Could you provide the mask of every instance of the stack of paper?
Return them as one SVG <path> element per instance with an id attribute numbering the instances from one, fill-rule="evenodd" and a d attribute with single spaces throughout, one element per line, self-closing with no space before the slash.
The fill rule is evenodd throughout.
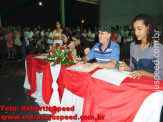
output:
<path id="1" fill-rule="evenodd" d="M 83 72 L 89 72 L 93 70 L 94 69 L 89 69 L 87 70 L 83 68 L 85 66 L 91 64 L 89 63 L 85 64 L 82 64 L 84 65 L 78 66 L 74 65 L 67 68 L 65 69 L 70 70 L 71 70 Z"/>
<path id="2" fill-rule="evenodd" d="M 123 80 L 127 77 L 131 77 L 128 75 L 131 73 L 126 71 L 120 72 L 118 70 L 114 69 L 99 69 L 101 70 L 97 70 L 93 75 L 92 73 L 92 77 L 102 80 L 115 85 L 119 86 Z"/>
<path id="3" fill-rule="evenodd" d="M 46 59 L 48 57 L 46 56 L 36 56 L 33 58 L 40 59 Z"/>

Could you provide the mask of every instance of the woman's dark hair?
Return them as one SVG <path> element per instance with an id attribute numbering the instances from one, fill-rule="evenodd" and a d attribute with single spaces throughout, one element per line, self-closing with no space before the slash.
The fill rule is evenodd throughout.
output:
<path id="1" fill-rule="evenodd" d="M 86 40 L 82 35 L 80 32 L 76 31 L 77 32 L 73 32 L 72 37 L 76 38 L 76 39 L 80 40 L 80 46 L 79 44 L 76 48 L 75 46 L 77 53 L 78 56 L 79 54 L 81 58 L 82 57 L 86 54 L 84 54 L 84 49 L 89 48 L 90 48 L 90 43 L 87 41 Z"/>
<path id="2" fill-rule="evenodd" d="M 65 44 L 69 45 L 71 41 L 71 34 L 68 30 L 64 29 L 62 32 L 62 34 L 63 34 L 68 37 L 69 37 L 68 40 L 69 41 Z"/>
<path id="3" fill-rule="evenodd" d="M 84 39 L 84 38 L 80 32 L 76 31 L 72 33 L 72 37 L 74 37 L 79 40 Z"/>
<path id="4" fill-rule="evenodd" d="M 61 21 L 57 20 L 59 21 L 56 21 L 57 24 L 57 22 L 62 26 L 59 28 L 63 29 L 63 23 L 62 25 Z"/>
<path id="5" fill-rule="evenodd" d="M 88 41 L 84 38 L 80 32 L 76 31 L 77 32 L 72 33 L 72 37 L 76 38 L 76 39 L 80 40 L 80 46 L 85 46 Z"/>
<path id="6" fill-rule="evenodd" d="M 152 45 L 153 47 L 153 37 L 152 39 L 154 32 L 154 26 L 153 21 L 151 17 L 152 16 L 150 16 L 147 14 L 140 14 L 138 15 L 133 19 L 132 24 L 133 25 L 135 21 L 142 20 L 143 20 L 143 22 L 145 26 L 149 26 L 149 30 L 147 36 L 147 43 L 149 43 L 151 47 Z M 136 40 L 135 43 L 136 44 L 140 44 L 141 42 L 141 41 L 136 39 L 136 36 L 135 39 Z"/>

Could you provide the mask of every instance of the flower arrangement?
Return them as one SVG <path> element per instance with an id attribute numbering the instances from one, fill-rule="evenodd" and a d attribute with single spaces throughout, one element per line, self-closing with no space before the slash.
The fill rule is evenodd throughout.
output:
<path id="1" fill-rule="evenodd" d="M 72 56 L 72 52 L 68 46 L 69 45 L 65 45 L 61 46 L 59 43 L 55 43 L 57 44 L 50 46 L 50 48 L 48 52 L 47 60 L 45 61 L 52 63 L 52 66 L 55 66 L 56 64 L 67 65 L 74 63 L 73 57 Z"/>

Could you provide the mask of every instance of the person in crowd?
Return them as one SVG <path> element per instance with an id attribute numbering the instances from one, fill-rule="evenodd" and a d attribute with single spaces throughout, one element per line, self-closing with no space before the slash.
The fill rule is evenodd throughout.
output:
<path id="1" fill-rule="evenodd" d="M 7 34 L 7 47 L 8 55 L 8 59 L 14 59 L 14 47 L 13 49 L 14 43 L 14 39 L 13 28 L 9 28 L 9 30 Z"/>
<path id="2" fill-rule="evenodd" d="M 86 39 L 90 42 L 93 42 L 95 38 L 95 32 L 94 32 L 89 28 L 88 30 Z"/>
<path id="3" fill-rule="evenodd" d="M 118 36 L 117 37 L 117 42 L 120 46 L 121 48 L 122 46 L 122 38 L 123 32 L 120 25 L 117 25 L 116 28 Z"/>
<path id="4" fill-rule="evenodd" d="M 132 26 L 131 25 L 127 26 L 127 24 L 124 28 L 125 30 L 123 35 L 124 37 L 124 49 L 123 47 L 124 51 L 124 58 L 128 61 L 129 61 L 130 55 L 129 48 L 130 50 L 130 45 L 133 40 L 133 33 Z"/>
<path id="5" fill-rule="evenodd" d="M 45 53 L 46 51 L 46 42 L 44 41 L 41 42 L 41 47 L 42 53 Z"/>
<path id="6" fill-rule="evenodd" d="M 76 29 L 74 27 L 72 30 L 72 33 L 75 33 L 76 31 Z"/>
<path id="7" fill-rule="evenodd" d="M 149 15 L 145 14 L 141 14 L 137 16 L 136 16 L 133 21 L 133 25 L 134 31 L 136 38 L 131 44 L 130 47 L 130 64 L 129 66 L 125 63 L 124 62 L 119 64 L 119 71 L 131 71 L 131 77 L 135 79 L 135 78 L 139 78 L 142 76 L 153 77 L 156 79 L 163 79 L 163 45 L 156 39 L 158 38 L 154 38 L 155 36 L 153 24 L 153 20 L 152 19 Z M 156 55 L 156 49 L 159 53 L 159 59 Z M 154 73 L 157 73 L 157 75 L 154 75 Z"/>
<path id="8" fill-rule="evenodd" d="M 40 32 L 41 36 L 43 42 L 45 35 L 45 29 L 42 29 L 41 34 Z"/>
<path id="9" fill-rule="evenodd" d="M 159 35 L 159 37 L 162 33 L 161 25 L 159 24 L 157 24 L 156 27 L 156 31 L 158 31 Z"/>
<path id="10" fill-rule="evenodd" d="M 76 31 L 79 32 L 81 31 L 79 26 L 77 26 Z"/>
<path id="11" fill-rule="evenodd" d="M 82 35 L 85 39 L 87 36 L 87 30 L 85 28 L 82 34 Z"/>
<path id="12" fill-rule="evenodd" d="M 118 35 L 116 32 L 116 30 L 113 26 L 112 29 L 111 40 L 116 43 L 117 43 L 117 39 Z"/>
<path id="13" fill-rule="evenodd" d="M 95 62 L 89 65 L 84 67 L 86 69 L 94 69 L 98 67 L 99 68 L 105 68 L 112 69 L 116 68 L 119 61 L 120 52 L 120 48 L 118 44 L 112 41 L 111 41 L 110 37 L 111 39 L 111 28 L 108 24 L 108 26 L 101 26 L 99 29 L 99 36 L 98 34 L 99 39 L 99 43 L 96 43 L 89 53 L 85 56 L 82 59 L 83 62 L 86 62 L 90 60 L 95 58 L 97 62 Z M 80 64 L 76 64 L 79 65 L 83 63 L 78 63 Z"/>
<path id="14" fill-rule="evenodd" d="M 67 27 L 67 29 L 70 33 L 71 35 L 72 33 L 72 29 L 69 27 Z"/>
<path id="15" fill-rule="evenodd" d="M 26 54 L 30 53 L 29 52 L 29 38 L 28 40 L 29 36 L 29 29 L 30 28 L 26 27 L 24 29 L 24 38 L 26 46 Z"/>
<path id="16" fill-rule="evenodd" d="M 126 59 L 129 60 L 130 56 L 130 51 L 129 53 L 130 48 L 130 45 L 133 40 L 133 36 L 134 34 L 131 23 L 128 27 L 128 32 L 126 38 L 126 42 L 124 46 L 125 54 Z"/>
<path id="17" fill-rule="evenodd" d="M 160 43 L 163 44 L 163 33 L 161 33 L 161 35 L 159 37 Z"/>
<path id="18" fill-rule="evenodd" d="M 33 30 L 32 32 L 29 26 L 28 29 L 28 33 L 29 31 L 28 35 L 29 47 L 28 46 L 29 52 L 29 54 L 34 54 L 34 38 L 33 40 L 34 35 Z"/>
<path id="19" fill-rule="evenodd" d="M 123 29 L 124 31 L 122 35 L 122 41 L 123 53 L 126 59 L 126 57 L 124 49 L 125 46 L 124 45 L 126 44 L 129 31 L 128 29 L 128 25 L 125 25 Z"/>
<path id="20" fill-rule="evenodd" d="M 76 33 L 75 31 L 72 35 L 72 39 L 75 46 L 76 52 L 76 56 L 75 60 L 79 60 L 79 62 L 82 58 L 83 57 L 86 55 L 87 55 L 91 48 L 91 44 L 87 41 L 86 40 L 82 35 L 81 33 L 76 31 Z"/>
<path id="21" fill-rule="evenodd" d="M 36 34 L 40 34 L 41 32 L 41 26 L 39 25 L 37 26 L 37 30 Z"/>
<path id="22" fill-rule="evenodd" d="M 61 39 L 62 25 L 60 21 L 57 21 L 56 24 L 56 28 L 53 32 L 52 39 L 54 40 L 54 44 L 59 43 L 62 45 L 63 43 Z"/>
<path id="23" fill-rule="evenodd" d="M 21 38 L 21 27 L 19 26 L 15 28 L 17 29 L 16 30 L 14 43 L 16 51 L 16 57 L 17 59 L 21 59 L 21 48 L 22 44 L 21 40 L 20 36 Z"/>
<path id="24" fill-rule="evenodd" d="M 42 44 L 42 48 L 43 54 L 46 50 L 47 45 L 46 34 L 46 30 L 44 29 L 42 29 L 41 34 L 40 32 L 41 36 L 42 40 L 41 38 L 42 42 L 41 41 Z"/>
<path id="25" fill-rule="evenodd" d="M 24 30 L 22 28 L 21 33 L 20 39 L 22 44 L 21 49 L 21 57 L 23 61 L 25 61 L 26 55 L 26 44 L 24 34 Z"/>
<path id="26" fill-rule="evenodd" d="M 37 43 L 37 39 L 38 35 L 37 31 L 38 32 L 36 27 L 34 27 L 33 30 L 33 49 L 34 53 L 36 53 Z"/>
<path id="27" fill-rule="evenodd" d="M 37 44 L 36 48 L 37 46 L 37 51 L 38 53 L 42 53 L 42 39 L 41 34 L 38 34 L 37 39 Z"/>
<path id="28" fill-rule="evenodd" d="M 52 41 L 52 34 L 53 34 L 51 30 L 51 28 L 47 28 L 46 35 L 45 33 L 46 37 L 46 40 L 47 44 L 46 49 L 49 49 L 50 45 L 53 45 L 54 41 L 53 39 Z"/>

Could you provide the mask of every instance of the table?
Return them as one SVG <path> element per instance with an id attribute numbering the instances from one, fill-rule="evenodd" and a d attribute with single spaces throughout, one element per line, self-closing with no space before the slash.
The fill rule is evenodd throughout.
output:
<path id="1" fill-rule="evenodd" d="M 79 109 L 79 114 L 88 115 L 95 115 L 100 114 L 105 115 L 105 121 L 109 121 L 114 122 L 122 121 L 126 122 L 127 121 L 142 122 L 149 121 L 147 122 L 159 121 L 159 116 L 163 102 L 163 81 L 160 81 L 159 88 L 160 92 L 155 92 L 154 79 L 146 77 L 142 77 L 139 79 L 134 80 L 129 78 L 125 79 L 120 86 L 117 86 L 95 78 L 90 77 L 95 70 L 91 72 L 87 73 L 72 71 L 66 70 L 67 66 L 61 66 L 60 69 L 60 74 L 58 74 L 57 85 L 58 92 L 60 99 L 60 103 L 63 105 L 69 105 L 62 102 L 70 99 L 70 97 L 66 97 L 72 93 L 72 99 L 77 98 L 75 101 L 78 101 L 75 106 L 79 105 L 78 102 L 80 102 L 80 107 L 76 107 Z M 31 88 L 28 94 L 34 93 L 36 89 L 36 80 L 33 74 L 37 72 L 43 72 L 42 86 L 42 97 L 46 104 L 49 104 L 53 92 L 52 85 L 54 81 L 51 74 L 54 70 L 50 70 L 50 64 L 45 62 L 45 60 L 39 60 L 32 58 L 34 56 L 27 56 L 26 61 L 27 59 L 27 73 Z M 33 71 L 29 72 L 28 69 L 31 65 Z M 32 75 L 33 79 L 30 79 Z M 151 114 L 154 110 L 154 112 L 151 116 Z M 70 102 L 74 104 L 73 101 Z M 146 112 L 148 108 L 148 113 Z M 83 120 L 86 122 L 87 120 Z M 66 115 L 68 114 L 63 113 Z M 76 97 L 73 96 L 76 95 Z M 56 102 L 56 100 L 53 101 Z"/>
<path id="2" fill-rule="evenodd" d="M 150 111 L 150 107 L 158 114 L 162 108 L 160 107 L 163 103 L 163 96 L 162 92 L 153 94 L 151 94 L 155 92 L 154 89 L 154 82 L 152 78 L 144 77 L 135 80 L 128 78 L 125 79 L 120 86 L 113 85 L 95 78 L 92 78 L 91 75 L 94 71 L 93 71 L 89 73 L 85 73 L 73 71 L 68 71 L 65 66 L 62 66 L 62 67 L 58 80 L 59 84 L 63 83 L 68 90 L 77 95 L 84 98 L 83 116 L 84 115 L 94 115 L 101 114 L 105 115 L 105 120 L 108 121 L 114 122 L 125 121 L 123 122 L 129 121 L 129 122 L 134 120 L 138 122 L 148 121 L 149 122 L 149 116 L 151 116 L 150 122 L 155 121 L 156 121 L 155 114 L 152 119 L 152 115 L 148 115 L 147 114 L 147 107 L 149 112 Z M 155 96 L 150 98 L 149 99 L 149 103 L 143 110 L 146 115 L 144 114 L 137 114 L 138 112 L 139 109 L 143 103 L 146 98 L 151 95 Z M 160 83 L 160 90 L 163 90 L 163 83 L 161 80 Z M 136 118 L 135 119 L 136 113 L 139 118 Z M 148 106 L 149 105 L 155 105 L 153 106 Z M 141 116 L 141 120 L 139 116 Z M 159 118 L 158 115 L 157 118 Z"/>

